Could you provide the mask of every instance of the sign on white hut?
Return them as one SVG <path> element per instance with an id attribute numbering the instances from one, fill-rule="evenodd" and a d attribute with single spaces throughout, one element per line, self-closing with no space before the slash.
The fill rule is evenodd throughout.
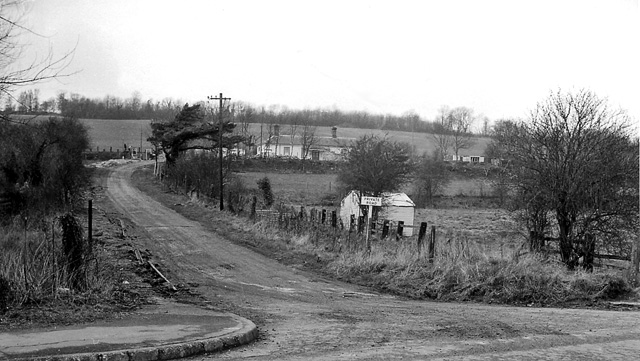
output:
<path id="1" fill-rule="evenodd" d="M 382 193 L 382 206 L 378 216 L 378 220 L 387 220 L 392 221 L 395 225 L 399 221 L 403 221 L 406 228 L 404 228 L 403 235 L 408 236 L 413 236 L 413 227 L 414 223 L 415 209 L 415 203 L 404 193 Z M 363 215 L 359 210 L 360 202 L 359 192 L 355 191 L 351 191 L 341 202 L 340 215 L 342 221 L 345 227 L 349 227 L 351 215 L 355 216 L 357 222 L 358 216 Z"/>

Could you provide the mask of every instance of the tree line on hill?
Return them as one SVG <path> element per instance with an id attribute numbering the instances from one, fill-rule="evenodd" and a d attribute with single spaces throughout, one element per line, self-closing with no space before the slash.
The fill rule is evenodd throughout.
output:
<path id="1" fill-rule="evenodd" d="M 344 111 L 336 109 L 308 109 L 298 110 L 280 106 L 259 107 L 241 101 L 237 101 L 226 105 L 229 114 L 233 120 L 240 120 L 244 123 L 286 124 L 307 124 L 311 126 L 329 127 L 336 126 L 366 129 L 377 129 L 395 131 L 405 131 L 425 133 L 446 133 L 453 130 L 447 126 L 451 123 L 443 121 L 444 117 L 451 119 L 458 114 L 465 114 L 482 123 L 481 133 L 488 135 L 488 118 L 481 116 L 474 116 L 472 109 L 465 107 L 453 108 L 443 107 L 435 120 L 424 120 L 416 112 L 408 111 L 401 115 L 385 114 L 374 114 L 363 111 Z M 135 92 L 128 98 L 124 99 L 110 95 L 100 98 L 89 98 L 76 93 L 59 92 L 57 96 L 42 101 L 39 89 L 21 91 L 16 98 L 6 97 L 3 110 L 3 114 L 57 114 L 67 117 L 95 119 L 147 119 L 168 121 L 174 118 L 184 105 L 182 101 L 170 98 L 159 100 L 148 99 L 144 100 L 139 92 Z M 473 130 L 469 127 L 455 129 L 457 133 L 460 129 L 469 134 Z M 203 108 L 207 107 L 207 103 L 202 101 Z"/>

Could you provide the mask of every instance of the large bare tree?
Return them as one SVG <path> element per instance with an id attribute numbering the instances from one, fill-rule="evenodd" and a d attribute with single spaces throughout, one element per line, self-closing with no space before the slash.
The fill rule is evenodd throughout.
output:
<path id="1" fill-rule="evenodd" d="M 316 135 L 316 131 L 317 127 L 312 125 L 308 122 L 305 122 L 302 127 L 301 134 L 300 133 L 301 141 L 301 152 L 302 150 L 301 158 L 303 161 L 307 158 L 312 147 L 317 144 L 318 138 Z"/>
<path id="2" fill-rule="evenodd" d="M 434 131 L 432 135 L 433 138 L 436 143 L 436 150 L 438 153 L 441 160 L 447 160 L 449 153 L 449 148 L 451 147 L 450 128 L 450 119 L 449 115 L 450 111 L 449 107 L 445 106 L 441 106 L 438 111 L 438 114 L 434 122 Z"/>
<path id="3" fill-rule="evenodd" d="M 474 120 L 473 110 L 466 107 L 459 107 L 452 109 L 446 106 L 442 106 L 439 110 L 434 125 L 434 132 L 432 136 L 436 143 L 437 151 L 439 152 L 442 159 L 446 159 L 449 154 L 449 149 L 452 149 L 455 160 L 459 160 L 459 152 L 472 146 L 474 142 L 471 130 L 471 126 Z"/>
<path id="4" fill-rule="evenodd" d="M 526 122 L 517 123 L 517 129 L 510 130 L 505 149 L 509 149 L 512 160 L 510 172 L 515 189 L 516 205 L 525 215 L 530 232 L 530 241 L 533 249 L 540 249 L 546 239 L 557 239 L 562 260 L 570 269 L 581 263 L 584 268 L 591 269 L 596 246 L 628 254 L 631 245 L 628 241 L 638 235 L 638 194 L 639 154 L 638 138 L 630 129 L 631 122 L 623 111 L 611 109 L 605 100 L 588 91 L 583 90 L 575 93 L 558 91 L 537 105 Z"/>
<path id="5" fill-rule="evenodd" d="M 452 148 L 457 161 L 459 158 L 459 154 L 461 150 L 470 148 L 474 142 L 471 131 L 471 127 L 474 121 L 473 109 L 465 107 L 456 107 L 449 114 L 450 120 L 448 123 L 450 127 L 449 131 Z"/>

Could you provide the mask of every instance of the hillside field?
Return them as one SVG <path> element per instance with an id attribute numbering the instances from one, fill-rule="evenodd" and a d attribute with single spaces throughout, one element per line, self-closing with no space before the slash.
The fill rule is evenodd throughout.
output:
<path id="1" fill-rule="evenodd" d="M 146 139 L 151 135 L 150 120 L 123 120 L 101 119 L 81 119 L 79 120 L 88 127 L 91 144 L 91 149 L 95 151 L 97 147 L 101 152 L 104 148 L 107 152 L 111 146 L 115 152 L 116 148 L 122 150 L 125 145 L 139 148 L 142 141 L 142 149 L 151 149 L 152 145 Z"/>
<path id="2" fill-rule="evenodd" d="M 114 150 L 122 149 L 124 144 L 128 146 L 140 147 L 141 142 L 143 149 L 152 148 L 151 144 L 145 140 L 151 135 L 150 120 L 121 120 L 99 119 L 81 119 L 82 123 L 88 127 L 93 151 L 97 148 L 108 150 L 110 146 Z M 405 142 L 413 146 L 418 155 L 426 152 L 430 155 L 436 147 L 435 142 L 431 134 L 396 131 L 377 130 L 373 129 L 343 128 L 338 127 L 338 137 L 351 138 L 356 139 L 364 135 L 372 134 L 380 136 L 387 136 L 394 141 Z M 483 155 L 490 138 L 484 137 L 476 137 L 475 142 L 471 148 L 463 151 L 462 154 L 473 155 Z M 331 137 L 331 127 L 318 127 L 315 134 L 320 137 Z M 250 124 L 250 133 L 260 139 L 260 124 Z M 282 125 L 280 134 L 287 134 L 287 125 Z"/>
<path id="3" fill-rule="evenodd" d="M 373 134 L 381 137 L 386 136 L 395 141 L 408 143 L 414 148 L 417 154 L 421 155 L 425 153 L 430 154 L 436 149 L 436 143 L 431 133 L 425 133 L 371 129 L 349 128 L 344 128 L 338 127 L 337 132 L 337 137 L 356 139 L 364 135 L 368 135 Z M 489 137 L 475 137 L 475 142 L 470 148 L 461 152 L 461 155 L 484 155 L 486 148 L 490 141 Z M 317 127 L 316 136 L 321 137 L 331 137 L 331 127 Z M 260 140 L 260 124 L 250 124 L 250 132 Z M 282 125 L 280 132 L 282 134 L 289 134 L 288 125 Z M 263 130 L 263 136 L 266 136 L 266 130 Z"/>

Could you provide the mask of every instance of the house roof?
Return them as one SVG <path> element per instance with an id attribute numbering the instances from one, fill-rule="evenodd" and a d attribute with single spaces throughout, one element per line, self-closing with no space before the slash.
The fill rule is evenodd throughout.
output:
<path id="1" fill-rule="evenodd" d="M 415 207 L 415 203 L 404 193 L 399 192 L 397 193 L 386 192 L 382 194 L 383 201 L 383 206 L 408 207 Z M 358 195 L 358 191 L 352 190 L 345 198 L 345 199 L 349 197 L 353 194 Z"/>
<path id="2" fill-rule="evenodd" d="M 315 137 L 314 143 L 312 147 L 348 147 L 355 138 L 334 137 Z M 293 137 L 293 144 L 291 139 L 291 135 L 282 135 L 278 136 L 271 136 L 270 144 L 278 143 L 280 145 L 302 145 L 302 138 L 300 135 Z M 267 141 L 263 141 L 263 145 L 267 143 Z"/>

